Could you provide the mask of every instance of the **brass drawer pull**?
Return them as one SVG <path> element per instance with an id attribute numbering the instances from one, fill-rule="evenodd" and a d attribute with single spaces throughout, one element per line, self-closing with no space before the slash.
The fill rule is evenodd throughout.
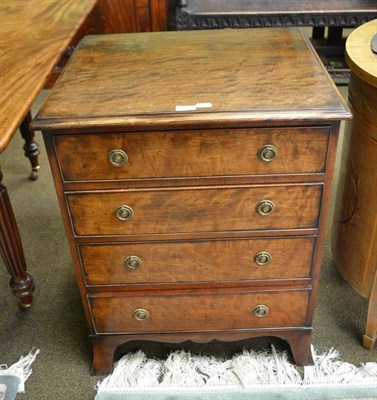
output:
<path id="1" fill-rule="evenodd" d="M 256 208 L 257 213 L 263 216 L 269 215 L 270 214 L 275 210 L 275 206 L 273 202 L 269 200 L 262 200 L 257 203 Z"/>
<path id="2" fill-rule="evenodd" d="M 137 320 L 138 321 L 143 321 L 148 319 L 149 317 L 149 312 L 147 310 L 143 309 L 137 309 L 133 311 L 133 318 Z"/>
<path id="3" fill-rule="evenodd" d="M 259 148 L 257 154 L 258 159 L 261 161 L 268 163 L 274 160 L 276 157 L 278 153 L 276 147 L 270 144 L 268 144 Z"/>
<path id="4" fill-rule="evenodd" d="M 126 205 L 121 205 L 116 208 L 115 213 L 116 217 L 120 220 L 125 221 L 132 219 L 134 213 L 132 209 L 132 208 Z"/>
<path id="5" fill-rule="evenodd" d="M 254 261 L 257 265 L 261 266 L 265 266 L 271 263 L 272 259 L 272 257 L 270 253 L 266 252 L 258 252 L 254 257 Z"/>
<path id="6" fill-rule="evenodd" d="M 128 163 L 128 157 L 126 153 L 123 150 L 119 149 L 112 149 L 108 154 L 108 159 L 111 165 L 115 167 L 121 167 L 126 164 Z"/>
<path id="7" fill-rule="evenodd" d="M 135 269 L 141 266 L 142 265 L 142 261 L 139 257 L 132 255 L 126 258 L 124 262 L 125 266 L 130 269 Z"/>
<path id="8" fill-rule="evenodd" d="M 257 317 L 259 318 L 264 317 L 269 313 L 269 308 L 265 305 L 258 305 L 253 308 L 253 314 Z"/>

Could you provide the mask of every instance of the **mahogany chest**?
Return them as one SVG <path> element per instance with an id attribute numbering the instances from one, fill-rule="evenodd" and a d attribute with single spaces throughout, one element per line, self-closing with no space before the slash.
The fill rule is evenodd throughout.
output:
<path id="1" fill-rule="evenodd" d="M 350 113 L 307 40 L 298 29 L 272 29 L 150 33 L 86 37 L 80 44 L 34 123 L 43 133 L 94 348 L 94 372 L 101 373 L 111 368 L 115 349 L 124 342 L 137 339 L 170 342 L 223 340 L 231 341 L 259 336 L 275 336 L 288 341 L 297 364 L 312 364 L 310 348 L 313 316 L 331 189 L 339 120 L 350 118 Z"/>

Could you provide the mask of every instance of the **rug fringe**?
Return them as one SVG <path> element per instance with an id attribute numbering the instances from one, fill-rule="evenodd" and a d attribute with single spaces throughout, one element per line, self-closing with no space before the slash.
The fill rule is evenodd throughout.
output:
<path id="1" fill-rule="evenodd" d="M 33 347 L 28 355 L 20 357 L 19 361 L 15 363 L 8 368 L 6 364 L 0 365 L 0 375 L 10 375 L 15 376 L 19 378 L 19 383 L 18 392 L 25 392 L 25 383 L 32 373 L 31 364 L 35 361 L 36 357 L 40 352 L 40 350 Z"/>
<path id="2" fill-rule="evenodd" d="M 317 354 L 312 348 L 315 366 L 300 368 L 289 362 L 288 352 L 277 352 L 273 346 L 271 351 L 258 352 L 251 350 L 245 350 L 240 354 L 235 356 L 230 360 L 223 360 L 205 356 L 197 356 L 185 351 L 176 351 L 170 354 L 165 361 L 148 359 L 142 351 L 125 355 L 114 367 L 113 373 L 96 385 L 97 392 L 116 390 L 135 387 L 157 387 L 161 388 L 178 387 L 213 387 L 224 386 L 249 387 L 255 385 L 297 385 L 306 386 L 319 384 L 370 383 L 377 383 L 377 363 L 368 363 L 357 367 L 352 364 L 341 361 L 338 352 L 332 348 L 321 354 Z"/>

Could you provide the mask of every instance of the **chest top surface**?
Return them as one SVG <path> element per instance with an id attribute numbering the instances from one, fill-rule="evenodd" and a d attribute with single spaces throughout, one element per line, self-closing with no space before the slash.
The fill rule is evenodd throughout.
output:
<path id="1" fill-rule="evenodd" d="M 188 124 L 195 122 L 213 125 L 234 121 L 246 121 L 252 124 L 291 120 L 314 121 L 347 119 L 351 116 L 346 105 L 311 47 L 298 29 L 283 28 L 173 32 L 88 36 L 79 45 L 71 61 L 50 95 L 48 100 L 37 117 L 35 127 L 42 129 L 54 129 L 103 126 L 150 126 Z M 192 106 L 200 103 L 210 103 L 212 107 L 193 110 L 176 111 L 176 106 Z"/>

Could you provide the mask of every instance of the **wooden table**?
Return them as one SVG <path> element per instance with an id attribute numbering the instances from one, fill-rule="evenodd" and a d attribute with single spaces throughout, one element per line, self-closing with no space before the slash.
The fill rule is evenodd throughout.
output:
<path id="1" fill-rule="evenodd" d="M 347 124 L 348 133 L 344 140 L 342 166 L 340 174 L 334 221 L 334 233 L 332 242 L 334 263 L 341 274 L 355 290 L 365 297 L 369 298 L 369 307 L 365 334 L 363 339 L 364 347 L 369 349 L 375 344 L 377 337 L 377 184 L 377 55 L 371 51 L 371 38 L 377 33 L 377 19 L 358 28 L 350 34 L 346 44 L 346 58 L 352 72 L 349 90 L 349 102 L 353 110 L 353 120 Z"/>
<path id="2" fill-rule="evenodd" d="M 32 179 L 37 179 L 38 163 L 38 147 L 33 138 L 33 132 L 29 129 L 30 115 L 29 110 L 36 97 L 44 86 L 59 59 L 86 17 L 95 5 L 95 0 L 8 0 L 0 2 L 0 111 L 0 154 L 6 149 L 14 134 L 19 126 L 25 142 L 24 150 L 32 165 Z M 26 264 L 21 241 L 7 190 L 2 181 L 3 176 L 0 169 L 0 248 L 2 257 L 7 270 L 11 276 L 10 286 L 14 294 L 19 297 L 22 306 L 27 307 L 31 305 L 34 286 L 32 277 L 26 270 Z"/>
<path id="3" fill-rule="evenodd" d="M 333 78 L 338 78 L 340 82 L 349 81 L 349 72 L 343 58 L 344 50 L 344 41 L 342 37 L 342 29 L 356 27 L 377 17 L 377 0 L 330 0 L 326 2 L 322 1 L 296 0 L 236 0 L 232 1 L 224 0 L 180 0 L 181 7 L 177 9 L 177 30 L 184 30 L 263 27 L 302 26 L 313 27 L 313 44 L 327 68 Z M 329 28 L 328 38 L 324 40 L 325 27 Z"/>

